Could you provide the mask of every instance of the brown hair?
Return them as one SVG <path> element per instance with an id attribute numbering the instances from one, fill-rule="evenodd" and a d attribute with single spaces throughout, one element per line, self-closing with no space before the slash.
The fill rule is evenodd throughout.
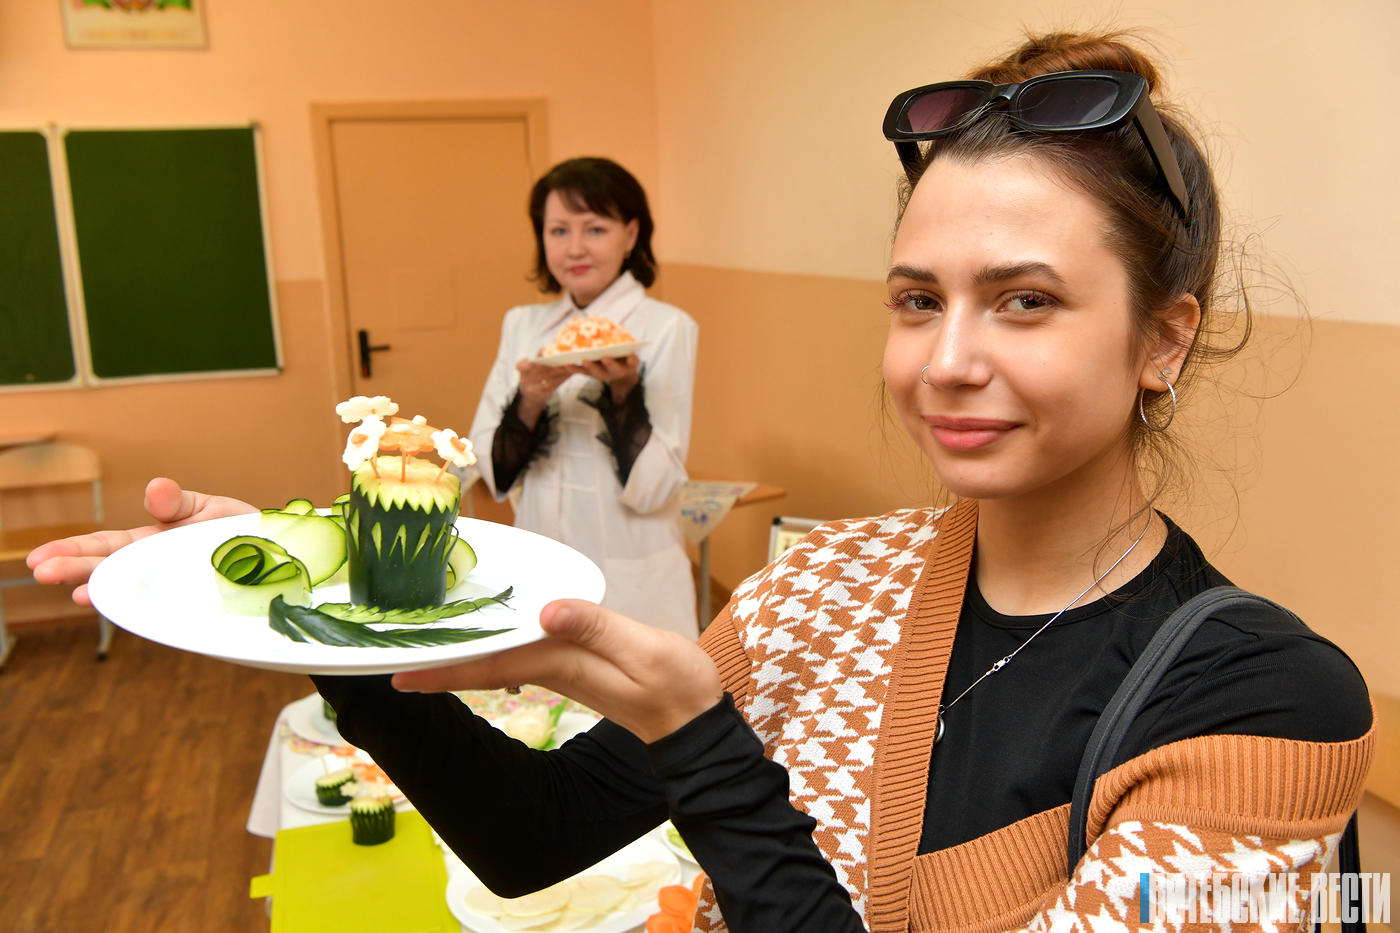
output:
<path id="1" fill-rule="evenodd" d="M 550 192 L 558 191 L 573 211 L 588 211 L 613 218 L 625 224 L 638 220 L 638 237 L 631 252 L 624 261 L 622 271 L 629 272 L 644 287 L 652 286 L 656 277 L 656 261 L 651 244 L 654 227 L 645 191 L 635 177 L 617 163 L 602 157 L 581 157 L 564 161 L 553 167 L 535 183 L 530 193 L 528 212 L 534 229 L 536 250 L 535 267 L 530 277 L 545 292 L 558 292 L 563 289 L 548 268 L 543 244 L 544 204 Z"/>
<path id="2" fill-rule="evenodd" d="M 1136 73 L 1145 79 L 1185 180 L 1190 206 L 1189 219 L 1183 219 L 1142 140 L 1132 126 L 1074 134 L 1040 134 L 1018 130 L 1000 113 L 992 113 L 954 134 L 933 141 L 901 191 L 898 208 L 901 216 L 923 171 L 936 159 L 950 158 L 973 162 L 1027 154 L 1041 160 L 1101 205 L 1108 220 L 1105 239 L 1127 270 L 1135 332 L 1143 346 L 1172 340 L 1162 314 L 1184 295 L 1194 295 L 1200 306 L 1202 320 L 1179 372 L 1172 381 L 1180 400 L 1202 360 L 1229 358 L 1241 349 L 1249 332 L 1249 310 L 1246 302 L 1240 339 L 1222 346 L 1214 335 L 1241 329 L 1238 317 L 1222 326 L 1216 321 L 1217 269 L 1221 253 L 1221 206 L 1211 167 L 1182 114 L 1158 98 L 1161 81 L 1157 68 L 1124 31 L 1099 33 L 1053 33 L 1031 37 L 1007 55 L 971 72 L 968 77 L 1000 84 L 1016 83 L 1043 74 L 1076 70 L 1110 70 Z M 1128 426 L 1135 461 L 1157 478 L 1148 500 L 1153 501 L 1172 476 L 1179 451 L 1170 434 L 1151 431 L 1136 417 Z M 1147 419 L 1162 425 L 1174 409 L 1168 393 L 1146 392 L 1141 400 Z"/>

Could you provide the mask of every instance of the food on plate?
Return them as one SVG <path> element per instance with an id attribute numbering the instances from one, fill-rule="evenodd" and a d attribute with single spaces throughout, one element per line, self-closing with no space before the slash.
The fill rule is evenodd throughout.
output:
<path id="1" fill-rule="evenodd" d="M 665 824 L 665 837 L 672 847 L 692 861 L 696 861 L 695 860 L 679 832 L 670 822 Z"/>
<path id="2" fill-rule="evenodd" d="M 476 565 L 476 553 L 455 529 L 462 484 L 447 467 L 465 467 L 475 462 L 471 443 L 450 429 L 434 429 L 422 415 L 409 419 L 395 417 L 399 407 L 386 396 L 357 396 L 335 407 L 344 423 L 354 423 L 341 459 L 352 472 L 350 493 L 337 499 L 328 515 L 319 515 L 308 499 L 293 499 L 283 508 L 262 511 L 259 535 L 241 535 L 220 544 L 211 557 L 225 609 L 231 613 L 267 615 L 270 627 L 291 640 L 341 646 L 411 647 L 460 643 L 510 629 L 436 628 L 374 629 L 372 623 L 399 623 L 420 626 L 504 602 L 512 591 L 444 604 L 448 590 L 464 579 Z M 350 602 L 310 605 L 315 586 L 349 579 Z M 439 460 L 422 457 L 431 450 Z"/>
<path id="3" fill-rule="evenodd" d="M 393 415 L 398 406 L 385 397 L 367 400 L 360 396 L 336 407 L 344 422 L 360 422 L 350 433 L 342 459 L 352 473 L 350 497 L 345 507 L 347 558 L 352 604 L 383 609 L 417 609 L 439 606 L 445 599 L 449 558 L 457 539 L 455 526 L 461 491 L 460 480 L 446 469 L 449 465 L 464 467 L 476 462 L 470 442 L 449 429 L 434 429 L 421 414 L 410 419 L 394 417 L 386 424 L 378 411 Z M 435 451 L 442 463 L 418 458 L 427 451 Z"/>
<path id="4" fill-rule="evenodd" d="M 335 710 L 327 700 L 321 699 L 322 709 L 322 714 L 327 721 L 333 724 L 337 721 L 337 714 Z"/>
<path id="5" fill-rule="evenodd" d="M 600 348 L 636 342 L 635 338 L 625 327 L 610 319 L 599 316 L 583 316 L 572 319 L 561 328 L 552 342 L 541 351 L 543 356 L 551 356 L 579 350 Z"/>
<path id="6" fill-rule="evenodd" d="M 514 710 L 499 720 L 498 725 L 507 734 L 533 748 L 544 749 L 552 747 L 555 730 L 566 703 L 560 702 L 549 705 L 540 703 L 524 705 Z"/>
<path id="7" fill-rule="evenodd" d="M 647 862 L 629 866 L 625 878 L 601 872 L 577 875 L 542 890 L 516 898 L 501 898 L 479 884 L 470 888 L 463 894 L 463 904 L 472 913 L 492 918 L 501 926 L 511 929 L 557 933 L 593 925 L 611 914 L 628 912 L 654 899 L 659 885 L 675 873 L 675 863 Z"/>
<path id="8" fill-rule="evenodd" d="M 356 796 L 350 803 L 350 824 L 352 832 L 352 841 L 359 845 L 376 845 L 389 841 L 395 835 L 395 812 L 392 799 L 386 794 Z"/>
<path id="9" fill-rule="evenodd" d="M 647 933 L 689 933 L 697 910 L 699 898 L 706 877 L 703 873 L 696 876 L 690 886 L 668 885 L 661 888 L 657 896 L 659 911 L 648 918 L 645 929 Z"/>
<path id="10" fill-rule="evenodd" d="M 351 768 L 346 767 L 328 773 L 317 778 L 314 785 L 317 801 L 327 806 L 336 806 L 349 802 L 352 797 L 353 786 L 355 775 Z"/>

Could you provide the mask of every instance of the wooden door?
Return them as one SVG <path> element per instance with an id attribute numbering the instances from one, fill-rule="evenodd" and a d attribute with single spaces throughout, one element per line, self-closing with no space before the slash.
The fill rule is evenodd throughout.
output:
<path id="1" fill-rule="evenodd" d="M 322 193 L 327 230 L 328 301 L 344 345 L 343 396 L 388 395 L 401 405 L 401 415 L 423 414 L 432 424 L 467 433 L 497 347 L 503 313 L 513 305 L 540 299 L 538 291 L 527 279 L 534 257 L 533 235 L 525 209 L 530 185 L 544 170 L 543 105 L 529 103 L 450 103 L 320 106 L 313 109 L 321 149 Z M 369 375 L 362 372 L 359 348 L 361 330 L 373 346 L 388 347 L 371 354 Z"/>

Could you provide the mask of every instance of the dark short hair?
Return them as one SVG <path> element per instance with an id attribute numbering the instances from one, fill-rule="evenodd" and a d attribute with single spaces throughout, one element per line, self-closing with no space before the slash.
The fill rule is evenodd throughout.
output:
<path id="1" fill-rule="evenodd" d="M 644 189 L 626 169 L 609 159 L 598 157 L 581 157 L 564 161 L 553 167 L 535 183 L 530 193 L 528 210 L 535 234 L 536 256 L 535 268 L 530 277 L 545 292 L 559 292 L 563 288 L 548 269 L 543 242 L 544 206 L 549 193 L 557 190 L 571 209 L 609 216 L 625 224 L 638 220 L 638 236 L 634 247 L 622 266 L 644 287 L 652 286 L 656 277 L 656 263 L 651 244 L 654 226 Z"/>

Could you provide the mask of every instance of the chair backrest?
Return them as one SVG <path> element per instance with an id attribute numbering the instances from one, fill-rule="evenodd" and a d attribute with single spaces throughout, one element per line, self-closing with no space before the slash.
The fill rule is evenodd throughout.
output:
<path id="1" fill-rule="evenodd" d="M 100 460 L 94 450 L 81 445 L 59 441 L 52 441 L 11 447 L 0 451 L 0 492 L 72 485 L 84 483 L 92 484 L 93 518 L 99 524 L 103 519 Z"/>
<path id="2" fill-rule="evenodd" d="M 822 523 L 823 520 L 790 516 L 777 516 L 773 519 L 770 531 L 768 551 L 768 562 L 773 562 L 785 551 L 800 541 L 813 529 Z"/>

